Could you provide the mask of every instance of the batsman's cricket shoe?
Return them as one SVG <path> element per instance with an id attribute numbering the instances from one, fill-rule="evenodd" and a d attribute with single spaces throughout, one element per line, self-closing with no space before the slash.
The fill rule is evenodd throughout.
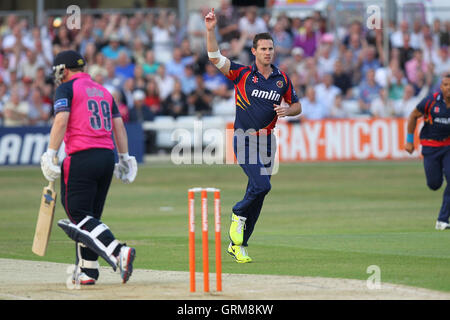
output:
<path id="1" fill-rule="evenodd" d="M 96 279 L 90 277 L 83 272 L 79 273 L 77 273 L 72 280 L 73 285 L 74 284 L 87 285 L 95 285 L 96 281 Z"/>
<path id="2" fill-rule="evenodd" d="M 247 263 L 252 262 L 252 259 L 248 256 L 247 251 L 244 246 L 234 245 L 230 244 L 227 251 L 229 255 L 230 255 L 234 258 L 236 262 L 241 263 Z"/>
<path id="3" fill-rule="evenodd" d="M 233 212 L 231 218 L 231 223 L 229 232 L 229 236 L 234 245 L 240 246 L 243 242 L 243 238 L 245 225 L 246 218 L 241 216 L 237 216 Z"/>
<path id="4" fill-rule="evenodd" d="M 436 221 L 436 227 L 435 225 L 436 230 L 443 230 L 450 229 L 450 224 L 442 221 Z"/>
<path id="5" fill-rule="evenodd" d="M 123 283 L 126 283 L 129 279 L 132 273 L 133 269 L 133 262 L 135 258 L 136 253 L 134 248 L 129 247 L 125 245 L 123 245 L 120 250 L 120 252 L 118 258 L 118 263 L 117 265 L 120 271 L 121 278 Z"/>

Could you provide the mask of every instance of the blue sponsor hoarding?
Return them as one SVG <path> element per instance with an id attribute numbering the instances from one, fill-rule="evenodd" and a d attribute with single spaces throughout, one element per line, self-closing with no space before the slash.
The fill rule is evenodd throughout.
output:
<path id="1" fill-rule="evenodd" d="M 41 156 L 47 148 L 50 134 L 50 127 L 0 127 L 0 165 L 39 165 Z M 140 124 L 127 124 L 126 127 L 128 135 L 129 149 L 130 155 L 134 155 L 139 163 L 143 163 L 144 153 L 144 133 Z M 58 155 L 60 159 L 65 158 L 64 147 L 62 146 L 59 151 Z"/>

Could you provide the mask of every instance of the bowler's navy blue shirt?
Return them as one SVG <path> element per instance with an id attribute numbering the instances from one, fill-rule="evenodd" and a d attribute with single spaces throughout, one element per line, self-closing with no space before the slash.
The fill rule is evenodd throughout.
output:
<path id="1" fill-rule="evenodd" d="M 450 145 L 450 108 L 447 108 L 442 92 L 439 91 L 424 98 L 416 107 L 424 116 L 424 125 L 420 133 L 421 144 L 425 146 L 443 146 Z"/>
<path id="2" fill-rule="evenodd" d="M 234 83 L 235 89 L 236 117 L 235 118 L 234 129 L 242 129 L 245 131 L 252 129 L 256 131 L 263 129 L 271 130 L 274 128 L 278 118 L 274 108 L 274 104 L 279 105 L 283 98 L 287 104 L 295 103 L 299 100 L 288 76 L 273 65 L 271 66 L 273 71 L 267 79 L 258 71 L 256 65 L 246 66 L 235 63 L 231 61 L 230 70 L 227 77 Z"/>

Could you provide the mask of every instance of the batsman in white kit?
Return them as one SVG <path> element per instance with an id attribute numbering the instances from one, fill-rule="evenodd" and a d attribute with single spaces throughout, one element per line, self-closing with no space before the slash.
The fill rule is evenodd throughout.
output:
<path id="1" fill-rule="evenodd" d="M 116 104 L 110 93 L 98 83 L 94 82 L 88 74 L 83 72 L 86 60 L 76 51 L 62 51 L 55 58 L 53 68 L 57 87 L 54 102 L 55 119 L 50 134 L 49 148 L 41 157 L 41 167 L 46 180 L 53 181 L 61 176 L 61 200 L 68 218 L 59 221 L 58 225 L 76 244 L 76 266 L 73 276 L 73 282 L 82 285 L 94 285 L 99 276 L 99 256 L 109 263 L 114 270 L 119 269 L 123 284 L 127 282 L 133 272 L 133 263 L 136 253 L 135 249 L 116 240 L 109 227 L 100 220 L 113 174 L 124 183 L 132 183 L 137 175 L 137 166 L 136 159 L 128 154 L 128 137 L 121 117 Z M 64 140 L 66 156 L 60 167 L 51 162 Z M 115 164 L 113 132 L 120 161 Z"/>

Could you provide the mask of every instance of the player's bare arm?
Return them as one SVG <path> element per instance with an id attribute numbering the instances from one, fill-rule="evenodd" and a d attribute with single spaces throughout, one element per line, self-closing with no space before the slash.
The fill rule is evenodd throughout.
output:
<path id="1" fill-rule="evenodd" d="M 277 115 L 279 118 L 289 116 L 296 116 L 300 114 L 302 110 L 300 102 L 297 102 L 290 105 L 280 105 L 274 104 L 274 110 L 276 111 Z"/>
<path id="2" fill-rule="evenodd" d="M 406 142 L 405 149 L 408 153 L 412 154 L 414 150 L 414 144 L 413 139 L 410 138 L 413 137 L 416 128 L 417 122 L 418 119 L 424 115 L 419 111 L 420 110 L 414 109 L 411 113 L 408 118 L 407 125 L 407 133 L 408 137 Z"/>
<path id="3" fill-rule="evenodd" d="M 50 134 L 49 149 L 58 150 L 60 150 L 59 149 L 64 138 L 64 137 L 69 119 L 70 113 L 68 112 L 58 112 L 55 117 L 54 120 Z"/>
<path id="4" fill-rule="evenodd" d="M 113 118 L 113 128 L 114 138 L 115 140 L 118 153 L 128 153 L 128 141 L 127 134 L 123 121 L 121 117 L 115 117 L 117 118 Z"/>
<path id="5" fill-rule="evenodd" d="M 205 25 L 207 30 L 206 35 L 206 41 L 209 60 L 225 75 L 229 74 L 230 66 L 230 60 L 226 57 L 222 56 L 219 49 L 215 34 L 215 29 L 217 22 L 216 17 L 214 13 L 214 8 L 212 8 L 210 12 L 205 16 Z"/>

